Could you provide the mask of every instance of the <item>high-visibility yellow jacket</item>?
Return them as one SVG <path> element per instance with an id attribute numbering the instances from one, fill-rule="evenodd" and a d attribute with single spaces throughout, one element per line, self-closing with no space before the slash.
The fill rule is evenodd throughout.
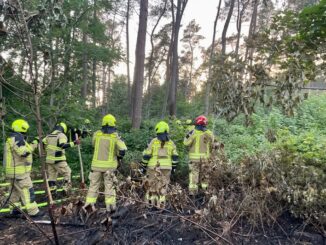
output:
<path id="1" fill-rule="evenodd" d="M 148 145 L 147 149 L 144 150 L 143 154 L 143 158 L 142 162 L 147 163 L 148 168 L 154 168 L 159 164 L 160 168 L 165 169 L 171 169 L 173 164 L 174 166 L 178 161 L 178 155 L 176 147 L 173 141 L 169 140 L 164 143 L 157 138 L 154 138 Z"/>
<path id="2" fill-rule="evenodd" d="M 117 132 L 109 133 L 105 133 L 101 130 L 99 130 L 94 133 L 92 140 L 92 143 L 94 148 L 94 152 L 93 156 L 91 169 L 94 171 L 104 172 L 110 169 L 116 169 L 118 164 L 118 157 L 123 157 L 127 148 L 123 140 L 119 136 Z"/>
<path id="3" fill-rule="evenodd" d="M 188 125 L 186 128 L 186 132 L 187 134 L 194 130 L 195 129 L 195 125 Z"/>
<path id="4" fill-rule="evenodd" d="M 6 175 L 7 178 L 19 178 L 25 176 L 26 174 L 30 174 L 32 166 L 33 159 L 32 155 L 33 151 L 37 148 L 38 143 L 32 143 L 30 144 L 25 141 L 24 136 L 20 133 L 15 133 L 10 134 L 6 141 L 4 155 L 4 163 Z"/>
<path id="5" fill-rule="evenodd" d="M 203 131 L 195 129 L 188 134 L 184 140 L 184 145 L 188 147 L 189 147 L 189 160 L 192 161 L 196 161 L 205 160 L 209 159 L 212 151 L 212 145 L 214 141 L 214 137 L 213 133 L 209 130 Z"/>
<path id="6" fill-rule="evenodd" d="M 75 146 L 74 142 L 68 142 L 68 139 L 66 135 L 60 131 L 59 130 L 55 130 L 50 134 L 46 136 L 43 140 L 43 144 L 45 145 L 46 153 L 46 162 L 50 164 L 57 163 L 64 161 L 66 161 L 65 149 Z"/>

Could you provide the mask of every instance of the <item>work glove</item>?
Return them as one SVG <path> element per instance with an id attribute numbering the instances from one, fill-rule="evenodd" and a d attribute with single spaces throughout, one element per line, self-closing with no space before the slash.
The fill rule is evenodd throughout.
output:
<path id="1" fill-rule="evenodd" d="M 146 174 L 147 170 L 147 164 L 146 163 L 142 163 L 141 162 L 139 171 L 144 175 Z"/>
<path id="2" fill-rule="evenodd" d="M 69 134 L 71 138 L 70 140 L 73 141 L 77 140 L 76 139 L 81 137 L 81 130 L 77 128 L 70 128 L 70 132 Z"/>
<path id="3" fill-rule="evenodd" d="M 120 170 L 122 165 L 122 157 L 118 156 L 117 159 L 118 160 L 117 163 L 117 170 Z"/>
<path id="4" fill-rule="evenodd" d="M 34 140 L 33 138 L 32 144 L 39 144 L 40 140 L 39 141 L 39 137 L 34 137 Z"/>
<path id="5" fill-rule="evenodd" d="M 175 174 L 177 167 L 176 165 L 172 165 L 172 171 L 171 169 L 172 174 Z"/>
<path id="6" fill-rule="evenodd" d="M 77 138 L 74 142 L 75 145 L 80 145 L 81 143 L 82 142 L 78 139 Z"/>
<path id="7" fill-rule="evenodd" d="M 194 132 L 194 130 L 193 130 L 189 132 L 188 132 L 186 136 L 185 137 L 187 140 Z"/>

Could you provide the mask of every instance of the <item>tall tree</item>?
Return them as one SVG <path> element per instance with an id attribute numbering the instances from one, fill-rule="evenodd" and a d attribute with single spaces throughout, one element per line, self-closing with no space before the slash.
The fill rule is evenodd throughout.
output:
<path id="1" fill-rule="evenodd" d="M 237 39 L 235 51 L 235 54 L 238 60 L 240 43 L 241 36 L 242 24 L 244 15 L 247 7 L 249 3 L 249 0 L 237 0 L 237 18 L 236 22 L 237 34 Z"/>
<path id="2" fill-rule="evenodd" d="M 148 72 L 147 75 L 148 80 L 147 81 L 147 95 L 148 99 L 147 106 L 147 115 L 149 114 L 151 102 L 151 89 L 152 81 L 156 74 L 160 64 L 162 63 L 163 59 L 160 58 L 162 57 L 157 57 L 160 52 L 161 51 L 156 48 L 160 46 L 162 47 L 163 46 L 159 45 L 155 48 L 155 40 L 159 36 L 154 34 L 161 20 L 164 16 L 166 13 L 168 5 L 168 0 L 163 0 L 162 4 L 160 5 L 155 5 L 152 10 L 150 16 L 155 16 L 159 15 L 154 25 L 150 34 L 150 38 L 151 50 L 150 55 L 146 64 Z M 165 54 L 165 49 L 163 49 L 163 54 Z"/>
<path id="3" fill-rule="evenodd" d="M 82 80 L 83 82 L 81 92 L 81 96 L 82 98 L 86 98 L 87 97 L 88 89 L 88 61 L 87 48 L 83 49 L 82 64 Z M 87 44 L 87 35 L 85 31 L 83 34 L 82 42 L 83 40 L 83 45 L 86 46 Z"/>
<path id="4" fill-rule="evenodd" d="M 96 106 L 96 74 L 97 62 L 96 57 L 93 57 L 92 66 L 92 105 L 94 109 Z M 96 0 L 94 0 L 93 15 L 93 22 L 95 23 L 97 18 L 96 5 Z M 96 41 L 97 40 L 93 39 L 93 43 L 96 47 Z"/>
<path id="5" fill-rule="evenodd" d="M 127 94 L 128 98 L 127 98 L 129 106 L 131 105 L 131 87 L 130 70 L 130 55 L 129 38 L 129 24 L 130 14 L 131 0 L 127 0 L 126 18 L 126 56 L 127 72 L 127 76 L 128 90 Z M 131 111 L 130 109 L 130 115 L 131 113 L 132 109 Z"/>
<path id="6" fill-rule="evenodd" d="M 171 44 L 172 50 L 170 56 L 171 54 L 171 69 L 169 89 L 168 103 L 169 113 L 170 116 L 175 116 L 176 114 L 177 87 L 178 82 L 179 78 L 178 59 L 178 52 L 179 34 L 181 23 L 182 18 L 186 7 L 188 2 L 188 0 L 177 0 L 177 5 L 175 5 L 174 0 L 171 0 L 172 21 L 173 23 L 173 34 L 171 40 Z"/>
<path id="7" fill-rule="evenodd" d="M 221 6 L 222 0 L 219 0 L 219 5 L 218 3 L 217 11 L 214 22 L 213 33 L 212 41 L 210 50 L 209 63 L 208 79 L 207 80 L 205 94 L 205 114 L 208 115 L 209 111 L 210 104 L 210 100 L 211 82 L 211 73 L 214 55 L 215 44 L 216 32 L 217 23 L 220 15 Z"/>
<path id="8" fill-rule="evenodd" d="M 256 32 L 257 23 L 258 7 L 260 0 L 254 0 L 252 3 L 252 14 L 249 29 L 248 38 L 245 56 L 245 60 L 247 60 L 249 59 L 250 66 L 252 65 L 252 61 L 254 50 L 253 44 L 254 38 L 254 36 Z"/>
<path id="9" fill-rule="evenodd" d="M 140 0 L 140 6 L 139 23 L 137 39 L 136 48 L 136 53 L 135 51 L 136 56 L 134 74 L 133 90 L 133 94 L 132 99 L 133 97 L 132 123 L 132 127 L 137 129 L 140 127 L 142 115 L 142 107 L 144 75 L 145 48 L 146 42 L 147 21 L 148 13 L 148 0 Z"/>
<path id="10" fill-rule="evenodd" d="M 226 52 L 226 38 L 227 32 L 230 22 L 233 13 L 235 2 L 235 0 L 230 0 L 230 4 L 228 13 L 224 26 L 222 33 L 221 43 L 222 45 L 222 51 L 221 49 L 222 56 L 224 56 Z"/>
<path id="11" fill-rule="evenodd" d="M 185 68 L 186 72 L 184 73 L 185 75 L 183 78 L 185 82 L 184 91 L 184 95 L 186 99 L 190 99 L 190 91 L 193 87 L 194 89 L 193 83 L 194 69 L 195 71 L 194 65 L 195 59 L 196 61 L 195 53 L 197 49 L 199 46 L 200 41 L 205 38 L 203 36 L 198 34 L 201 28 L 195 21 L 195 19 L 194 19 L 190 21 L 190 22 L 185 28 L 183 33 L 183 37 L 181 40 L 184 49 L 182 50 L 183 56 L 181 57 L 182 65 L 183 66 L 179 69 L 184 68 Z"/>

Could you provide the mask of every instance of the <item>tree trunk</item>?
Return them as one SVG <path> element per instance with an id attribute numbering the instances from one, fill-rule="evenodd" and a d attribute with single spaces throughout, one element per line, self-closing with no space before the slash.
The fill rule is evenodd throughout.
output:
<path id="1" fill-rule="evenodd" d="M 186 82 L 185 94 L 184 94 L 186 99 L 190 98 L 190 93 L 192 81 L 193 68 L 194 58 L 194 49 L 191 44 L 192 43 L 189 43 L 191 52 L 190 70 L 189 74 L 189 78 L 187 84 Z"/>
<path id="2" fill-rule="evenodd" d="M 68 79 L 69 71 L 70 71 L 70 67 L 71 49 L 71 32 L 69 32 L 67 36 L 66 42 L 65 45 L 65 53 L 63 62 L 64 64 L 64 73 L 63 78 L 64 76 L 64 81 L 70 82 L 68 81 L 71 79 Z"/>
<path id="3" fill-rule="evenodd" d="M 111 81 L 111 68 L 109 65 L 108 70 L 108 74 L 107 72 L 108 76 L 107 90 L 106 97 L 106 109 L 105 114 L 107 114 L 110 108 L 110 97 Z"/>
<path id="4" fill-rule="evenodd" d="M 221 52 L 222 56 L 224 56 L 226 52 L 226 39 L 227 31 L 229 26 L 233 11 L 235 2 L 235 0 L 231 0 L 229 9 L 226 21 L 225 22 L 222 34 L 221 43 L 222 41 L 222 48 Z"/>
<path id="5" fill-rule="evenodd" d="M 171 116 L 175 116 L 176 114 L 176 108 L 177 90 L 177 86 L 179 78 L 178 63 L 178 50 L 179 34 L 181 22 L 184 11 L 187 4 L 188 0 L 178 0 L 175 18 L 174 27 L 174 35 L 172 49 L 172 54 L 171 75 L 171 81 L 169 89 L 169 101 L 168 99 L 169 115 Z M 173 0 L 171 0 L 172 6 L 173 6 Z M 174 11 L 172 13 L 174 16 Z"/>
<path id="6" fill-rule="evenodd" d="M 96 58 L 93 58 L 92 73 L 92 100 L 93 108 L 96 108 L 96 66 L 97 66 L 96 62 Z M 96 6 L 96 0 L 94 0 L 94 4 L 93 19 L 95 23 L 97 17 Z M 93 44 L 96 45 L 96 43 L 97 42 L 93 41 Z"/>
<path id="7" fill-rule="evenodd" d="M 235 51 L 235 54 L 238 60 L 239 57 L 239 50 L 241 34 L 242 24 L 242 20 L 245 9 L 245 7 L 243 7 L 240 11 L 240 0 L 237 0 L 238 4 L 237 22 L 237 26 L 236 24 L 237 30 L 237 39 Z"/>
<path id="8" fill-rule="evenodd" d="M 96 63 L 96 59 L 94 57 L 93 61 L 92 74 L 92 100 L 93 108 L 96 108 L 96 67 L 97 67 Z"/>
<path id="9" fill-rule="evenodd" d="M 87 77 L 88 70 L 87 72 L 88 68 L 87 59 L 88 59 L 87 55 L 86 48 L 83 49 L 82 62 L 82 80 L 83 82 L 81 90 L 81 97 L 85 99 L 86 100 L 88 89 L 88 75 Z M 83 45 L 86 46 L 87 42 L 87 38 L 86 33 L 83 33 Z"/>
<path id="10" fill-rule="evenodd" d="M 174 36 L 173 26 L 172 30 L 170 42 L 169 48 L 166 61 L 166 75 L 165 80 L 166 78 L 165 85 L 166 85 L 165 92 L 165 96 L 163 102 L 162 109 L 162 113 L 161 117 L 163 118 L 165 117 L 168 101 L 170 87 L 171 79 L 171 69 L 172 51 L 172 47 Z"/>
<path id="11" fill-rule="evenodd" d="M 205 99 L 205 115 L 208 115 L 209 111 L 210 103 L 210 99 L 211 81 L 211 74 L 212 66 L 214 55 L 215 43 L 216 31 L 217 23 L 220 13 L 221 6 L 222 0 L 220 0 L 218 6 L 216 16 L 214 22 L 213 35 L 210 52 L 209 61 L 208 80 L 206 84 Z"/>
<path id="12" fill-rule="evenodd" d="M 152 80 L 154 76 L 153 72 L 154 72 L 155 67 L 154 54 L 154 34 L 156 29 L 159 24 L 160 21 L 164 15 L 166 11 L 167 3 L 168 0 L 165 0 L 165 4 L 163 9 L 158 18 L 151 32 L 150 39 L 151 47 L 151 51 L 150 56 L 148 62 L 149 66 L 148 71 L 148 80 L 147 91 L 148 97 L 147 110 L 147 114 L 149 117 L 149 113 L 151 102 L 151 90 L 150 92 Z"/>
<path id="13" fill-rule="evenodd" d="M 130 4 L 131 0 L 128 0 L 127 3 L 126 21 L 126 56 L 127 71 L 127 75 L 128 89 L 127 94 L 128 98 L 127 99 L 129 108 L 130 106 L 131 108 L 131 87 L 130 70 L 130 56 L 129 39 L 129 26 L 130 8 Z M 132 111 L 130 108 L 130 113 Z"/>
<path id="14" fill-rule="evenodd" d="M 107 74 L 106 70 L 106 66 L 103 62 L 102 73 L 102 94 L 103 92 L 101 104 L 102 106 L 106 104 L 106 92 L 107 94 L 106 87 L 106 78 Z"/>
<path id="15" fill-rule="evenodd" d="M 42 137 L 42 121 L 40 109 L 40 98 L 38 78 L 38 69 L 36 61 L 34 58 L 34 53 L 33 46 L 29 30 L 23 14 L 24 12 L 21 2 L 17 0 L 17 4 L 19 8 L 20 15 L 19 16 L 19 21 L 23 24 L 24 28 L 24 33 L 21 32 L 22 38 L 21 36 L 22 42 L 27 42 L 23 45 L 27 54 L 28 60 L 29 74 L 32 88 L 34 96 L 35 108 L 35 114 L 37 125 L 37 131 L 40 140 Z M 40 161 L 42 168 L 45 190 L 47 191 L 48 197 L 48 202 L 49 206 L 48 209 L 51 222 L 52 229 L 55 241 L 55 244 L 59 244 L 59 240 L 57 234 L 52 212 L 53 204 L 51 201 L 52 197 L 48 184 L 45 162 L 43 156 L 43 152 L 42 141 L 40 141 L 40 146 L 39 151 L 40 157 Z M 26 38 L 22 37 L 25 33 Z M 33 67 L 35 72 L 33 72 Z"/>
<path id="16" fill-rule="evenodd" d="M 253 11 L 251 20 L 249 30 L 248 37 L 248 41 L 251 42 L 252 42 L 253 36 L 254 35 L 256 31 L 257 21 L 257 14 L 258 10 L 259 0 L 254 0 L 253 5 Z M 251 46 L 252 45 L 247 45 L 245 57 L 246 62 L 249 58 L 250 66 L 252 65 L 252 60 L 254 48 L 249 46 Z"/>
<path id="17" fill-rule="evenodd" d="M 146 42 L 147 19 L 148 15 L 148 0 L 141 0 L 140 5 L 139 26 L 137 38 L 136 51 L 136 56 L 134 73 L 133 96 L 134 102 L 133 100 L 132 121 L 132 128 L 140 129 L 142 114 L 142 107 L 144 75 L 145 48 Z"/>

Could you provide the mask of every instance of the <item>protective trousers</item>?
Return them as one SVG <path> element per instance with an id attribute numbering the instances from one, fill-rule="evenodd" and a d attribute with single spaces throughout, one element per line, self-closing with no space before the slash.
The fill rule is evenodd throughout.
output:
<path id="1" fill-rule="evenodd" d="M 209 183 L 209 170 L 208 161 L 206 160 L 202 160 L 200 161 L 190 161 L 189 164 L 189 193 L 192 195 L 197 194 L 199 185 L 202 189 L 207 190 Z"/>
<path id="2" fill-rule="evenodd" d="M 91 171 L 89 175 L 90 184 L 86 199 L 86 204 L 85 206 L 89 205 L 93 205 L 96 203 L 99 192 L 100 187 L 102 182 L 104 181 L 104 186 L 105 202 L 107 211 L 114 211 L 116 208 L 116 195 L 115 184 L 117 181 L 117 179 L 115 175 L 115 171 L 113 168 L 112 170 L 108 170 L 105 172 L 95 171 Z"/>
<path id="3" fill-rule="evenodd" d="M 47 164 L 48 174 L 48 178 L 51 189 L 55 185 L 58 174 L 63 176 L 64 178 L 64 183 L 63 187 L 66 191 L 71 188 L 71 170 L 69 166 L 66 161 L 61 161 L 63 162 L 55 163 L 49 163 Z"/>
<path id="4" fill-rule="evenodd" d="M 29 215 L 33 215 L 38 214 L 39 210 L 35 201 L 35 198 L 33 186 L 31 179 L 29 175 L 26 175 L 25 177 L 18 179 L 8 178 L 6 182 L 10 183 L 9 188 L 9 193 L 11 193 L 10 199 L 9 199 L 15 206 L 20 207 L 21 205 L 20 200 L 25 207 Z M 11 205 L 10 208 L 12 210 L 15 208 Z"/>
<path id="5" fill-rule="evenodd" d="M 148 169 L 147 172 L 148 190 L 147 190 L 145 198 L 147 203 L 158 206 L 162 208 L 164 208 L 165 207 L 168 184 L 170 183 L 171 169 Z"/>

